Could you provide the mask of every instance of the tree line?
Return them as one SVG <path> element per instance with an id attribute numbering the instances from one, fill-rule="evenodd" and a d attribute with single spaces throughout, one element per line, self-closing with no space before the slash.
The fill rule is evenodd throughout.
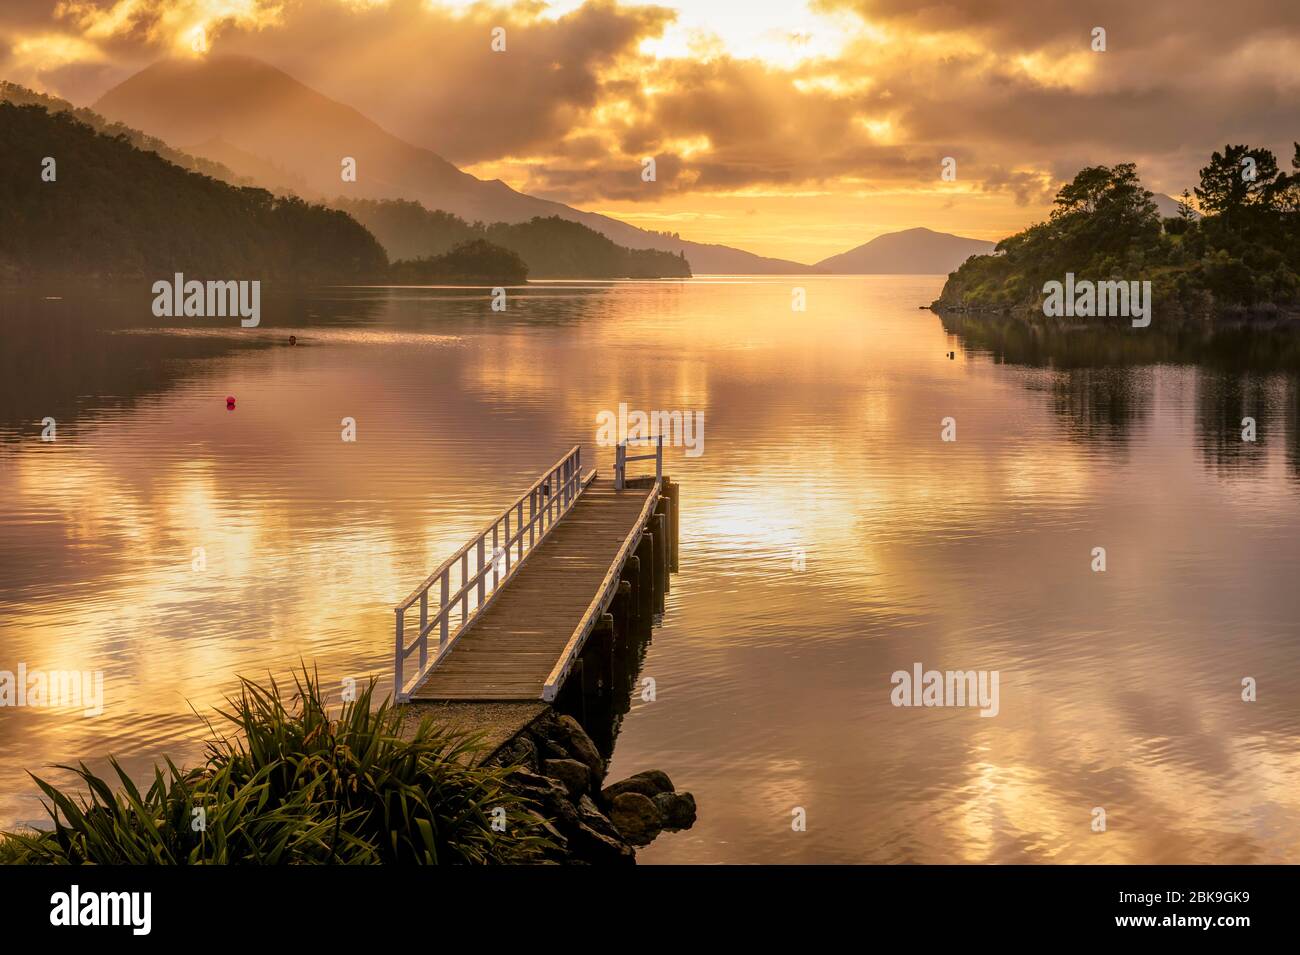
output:
<path id="1" fill-rule="evenodd" d="M 691 269 L 684 255 L 653 249 L 629 249 L 586 226 L 557 216 L 537 217 L 523 223 L 471 223 L 447 211 L 426 209 L 420 202 L 401 200 L 352 200 L 340 198 L 334 204 L 352 215 L 373 232 L 394 258 L 416 258 L 442 254 L 458 244 L 479 239 L 515 252 L 527 266 L 531 276 L 554 278 L 639 278 L 690 277 Z"/>
<path id="2" fill-rule="evenodd" d="M 1209 317 L 1227 312 L 1288 313 L 1300 311 L 1300 146 L 1298 142 L 1287 173 L 1270 150 L 1234 144 L 1212 153 L 1193 192 L 1184 189 L 1175 217 L 1161 218 L 1133 163 L 1086 167 L 1058 191 L 1050 218 L 998 243 L 992 255 L 971 258 L 950 276 L 935 306 L 986 309 L 1032 309 L 1041 305 L 1043 284 L 1070 273 L 1096 281 L 1151 279 L 1156 304 L 1162 316 Z"/>
<path id="3" fill-rule="evenodd" d="M 154 152 L 136 148 L 125 134 L 103 135 L 65 111 L 51 113 L 41 106 L 0 102 L 0 277 L 17 282 L 48 276 L 90 278 L 165 277 L 179 270 L 195 278 L 330 280 L 386 275 L 387 255 L 373 236 L 346 213 L 258 188 L 234 186 L 173 164 Z"/>

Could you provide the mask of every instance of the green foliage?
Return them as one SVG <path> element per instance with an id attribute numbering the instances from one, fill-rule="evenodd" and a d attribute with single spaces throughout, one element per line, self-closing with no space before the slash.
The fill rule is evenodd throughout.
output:
<path id="1" fill-rule="evenodd" d="M 0 102 L 0 277 L 27 279 L 44 275 L 167 278 L 179 270 L 194 278 L 287 279 L 342 279 L 383 275 L 388 257 L 373 236 L 345 213 L 255 188 L 236 187 L 174 165 L 155 153 L 137 149 L 126 135 L 104 136 L 64 111 L 52 114 L 40 106 Z M 57 160 L 57 181 L 41 181 L 42 161 L 47 156 Z"/>
<path id="2" fill-rule="evenodd" d="M 537 217 L 522 223 L 471 224 L 448 212 L 427 210 L 417 202 L 397 200 L 338 200 L 334 203 L 372 231 L 394 258 L 412 259 L 441 254 L 459 244 L 477 238 L 516 252 L 525 262 L 531 276 L 555 278 L 633 278 L 690 277 L 690 268 L 684 257 L 660 250 L 625 248 L 584 225 L 555 216 Z"/>
<path id="3" fill-rule="evenodd" d="M 7 81 L 0 81 L 0 100 L 18 105 L 38 105 L 51 113 L 68 112 L 73 118 L 110 137 L 124 136 L 132 146 L 144 151 L 154 152 L 171 163 L 201 174 L 236 185 L 252 185 L 251 180 L 238 176 L 223 164 L 201 157 L 194 156 L 171 147 L 163 141 L 118 122 L 111 122 L 99 114 L 87 108 L 79 108 L 60 98 L 37 92 Z"/>
<path id="4" fill-rule="evenodd" d="M 396 261 L 390 268 L 390 281 L 402 283 L 454 282 L 481 284 L 518 284 L 526 281 L 529 271 L 522 258 L 515 252 L 481 239 L 473 239 L 459 244 L 444 254 L 418 259 Z"/>
<path id="5" fill-rule="evenodd" d="M 204 767 L 183 772 L 168 761 L 143 794 L 114 760 L 119 792 L 84 766 L 66 767 L 79 777 L 87 795 L 74 798 L 36 777 L 55 827 L 51 831 L 7 834 L 0 843 L 0 862 L 34 864 L 219 864 L 376 863 L 479 864 L 532 861 L 549 846 L 526 803 L 506 788 L 511 769 L 471 766 L 472 741 L 438 731 L 427 718 L 407 738 L 401 733 L 402 714 L 386 700 L 372 710 L 373 681 L 333 719 L 327 712 L 318 681 L 304 669 L 289 707 L 273 679 L 267 689 L 244 679 L 240 695 L 220 714 L 237 732 L 209 741 Z M 509 825 L 501 833 L 492 828 L 492 810 L 505 809 Z"/>
<path id="6" fill-rule="evenodd" d="M 1221 154 L 1218 150 L 1212 154 L 1209 164 L 1200 170 L 1200 184 L 1195 191 L 1200 205 L 1208 214 L 1221 216 L 1228 220 L 1235 220 L 1246 212 L 1271 207 L 1278 187 L 1279 171 L 1274 153 L 1266 149 L 1252 149 L 1243 145 L 1228 145 Z M 1254 178 L 1244 174 L 1249 163 L 1254 163 Z"/>
<path id="7" fill-rule="evenodd" d="M 1212 156 L 1195 191 L 1205 218 L 1194 219 L 1190 193 L 1184 189 L 1177 217 L 1161 221 L 1132 164 L 1084 168 L 1058 192 L 1052 217 L 998 243 L 994 255 L 972 257 L 950 276 L 935 306 L 1001 310 L 1040 308 L 1043 284 L 1072 272 L 1078 280 L 1151 280 L 1156 305 L 1164 315 L 1206 317 L 1226 309 L 1290 309 L 1300 305 L 1300 147 L 1297 143 L 1292 175 L 1280 171 L 1271 151 L 1231 145 Z M 1254 161 L 1255 179 L 1242 176 L 1246 157 Z"/>

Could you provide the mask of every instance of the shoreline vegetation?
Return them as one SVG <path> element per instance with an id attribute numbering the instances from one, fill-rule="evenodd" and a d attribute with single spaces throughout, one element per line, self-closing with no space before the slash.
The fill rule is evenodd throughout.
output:
<path id="1" fill-rule="evenodd" d="M 218 712 L 230 734 L 213 729 L 201 767 L 182 770 L 169 760 L 155 768 L 152 783 L 142 792 L 115 760 L 111 762 L 119 792 L 84 766 L 68 767 L 87 794 L 75 797 L 32 774 L 47 802 L 52 829 L 5 834 L 0 846 L 0 862 L 15 864 L 257 864 L 500 863 L 532 861 L 549 848 L 538 821 L 524 817 L 522 799 L 506 791 L 507 768 L 469 766 L 474 741 L 441 732 L 425 719 L 408 740 L 400 734 L 402 715 L 385 700 L 372 710 L 373 682 L 330 719 L 318 678 L 305 671 L 297 677 L 291 704 L 272 679 L 268 688 L 242 679 L 240 693 Z M 493 806 L 516 814 L 516 824 L 501 831 L 491 825 Z"/>
<path id="2" fill-rule="evenodd" d="M 1266 322 L 1300 320 L 1300 143 L 1296 143 L 1290 173 L 1283 172 L 1271 150 L 1231 144 L 1212 154 L 1193 196 L 1184 189 L 1176 216 L 1162 219 L 1131 163 L 1084 168 L 1058 192 L 1050 219 L 998 242 L 993 254 L 971 257 L 949 276 L 938 299 L 928 307 L 939 313 L 1014 314 L 1047 322 L 1044 305 L 1047 283 L 1064 281 L 1068 274 L 1085 283 L 1150 281 L 1156 318 L 1166 320 Z M 1051 318 L 1080 325 L 1113 319 Z"/>
<path id="3" fill-rule="evenodd" d="M 331 717 L 317 676 L 304 667 L 291 690 L 241 679 L 241 691 L 217 712 L 227 731 L 212 727 L 202 766 L 183 770 L 167 759 L 143 791 L 112 758 L 113 782 L 97 775 L 84 764 L 56 767 L 71 772 L 83 793 L 73 794 L 31 774 L 44 796 L 52 828 L 0 833 L 0 865 L 367 864 L 461 864 L 627 863 L 661 831 L 688 828 L 695 822 L 695 801 L 689 793 L 677 793 L 663 772 L 645 771 L 601 789 L 606 764 L 578 721 L 549 709 L 489 755 L 478 737 L 445 730 L 427 713 L 416 724 L 387 698 L 373 705 L 373 679 Z"/>
<path id="4" fill-rule="evenodd" d="M 390 255 L 405 260 L 441 255 L 470 242 L 480 242 L 515 252 L 534 278 L 687 278 L 693 273 L 684 255 L 653 249 L 634 249 L 621 246 L 585 225 L 555 216 L 537 217 L 521 223 L 471 223 L 446 211 L 430 211 L 418 202 L 401 200 L 348 199 L 339 196 L 331 205 L 349 214 L 374 234 Z"/>
<path id="5" fill-rule="evenodd" d="M 633 278 L 688 278 L 692 271 L 682 254 L 624 248 L 583 225 L 554 217 L 519 223 L 470 224 L 452 215 L 402 201 L 340 201 L 333 207 L 227 180 L 233 177 L 223 166 L 189 156 L 137 131 L 7 82 L 0 84 L 0 288 L 75 280 L 78 284 L 159 278 L 180 271 L 212 278 L 275 281 L 284 285 L 437 283 L 499 286 L 524 284 L 531 273 L 536 277 Z M 368 226 L 384 231 L 390 248 L 403 249 L 397 262 Z"/>

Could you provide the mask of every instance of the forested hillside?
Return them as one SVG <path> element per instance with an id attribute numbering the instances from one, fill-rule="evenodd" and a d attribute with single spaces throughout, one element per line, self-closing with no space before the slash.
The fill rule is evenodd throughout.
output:
<path id="1" fill-rule="evenodd" d="M 253 185 L 252 181 L 236 174 L 220 163 L 173 148 L 161 140 L 118 122 L 111 122 L 93 110 L 76 107 L 63 99 L 34 91 L 20 85 L 0 80 L 0 101 L 21 105 L 35 105 L 44 107 L 49 113 L 65 112 L 99 132 L 112 136 L 125 136 L 132 145 L 142 150 L 155 152 L 173 164 L 236 185 Z"/>
<path id="2" fill-rule="evenodd" d="M 474 239 L 483 239 L 517 253 L 526 263 L 531 277 L 569 278 L 635 278 L 688 277 L 692 273 L 684 255 L 649 249 L 627 249 L 582 224 L 554 216 L 517 223 L 472 224 L 448 212 L 427 210 L 418 202 L 395 200 L 339 200 L 335 203 L 372 231 L 393 258 L 411 259 L 439 255 L 459 244 Z"/>
<path id="3" fill-rule="evenodd" d="M 153 151 L 140 150 L 124 135 L 102 135 L 66 111 L 51 113 L 41 106 L 0 102 L 0 278 L 13 283 L 46 276 L 166 278 L 179 271 L 195 278 L 281 278 L 342 281 L 385 274 L 388 259 L 376 239 L 346 213 L 254 188 L 236 187 L 175 165 Z M 53 182 L 42 177 L 53 159 Z"/>

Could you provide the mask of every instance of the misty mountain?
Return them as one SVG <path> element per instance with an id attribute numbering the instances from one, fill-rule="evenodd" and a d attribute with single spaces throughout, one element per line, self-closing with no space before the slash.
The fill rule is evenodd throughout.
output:
<path id="1" fill-rule="evenodd" d="M 814 267 L 837 274 L 948 274 L 954 271 L 970 256 L 991 253 L 996 243 L 936 232 L 926 228 L 913 229 L 881 235 L 854 249 L 822 260 Z"/>
<path id="2" fill-rule="evenodd" d="M 104 94 L 94 105 L 97 111 L 196 155 L 227 165 L 236 173 L 271 188 L 291 188 L 312 199 L 337 196 L 343 190 L 351 198 L 418 200 L 428 210 L 444 210 L 468 221 L 517 223 L 554 216 L 581 223 L 628 248 L 684 253 L 694 273 L 766 274 L 815 271 L 812 267 L 790 261 L 768 258 L 725 246 L 695 243 L 666 234 L 643 230 L 611 218 L 517 192 L 499 180 L 479 180 L 429 150 L 414 146 L 391 134 L 354 109 L 329 98 L 266 63 L 248 57 L 216 56 L 203 59 L 167 60 L 153 64 Z M 343 157 L 356 159 L 357 182 L 343 182 L 340 175 Z"/>
<path id="3" fill-rule="evenodd" d="M 1160 218 L 1179 218 L 1178 208 L 1179 200 L 1166 194 L 1154 193 L 1151 201 L 1156 205 Z M 1202 217 L 1200 213 L 1193 210 L 1192 218 L 1196 220 Z"/>

